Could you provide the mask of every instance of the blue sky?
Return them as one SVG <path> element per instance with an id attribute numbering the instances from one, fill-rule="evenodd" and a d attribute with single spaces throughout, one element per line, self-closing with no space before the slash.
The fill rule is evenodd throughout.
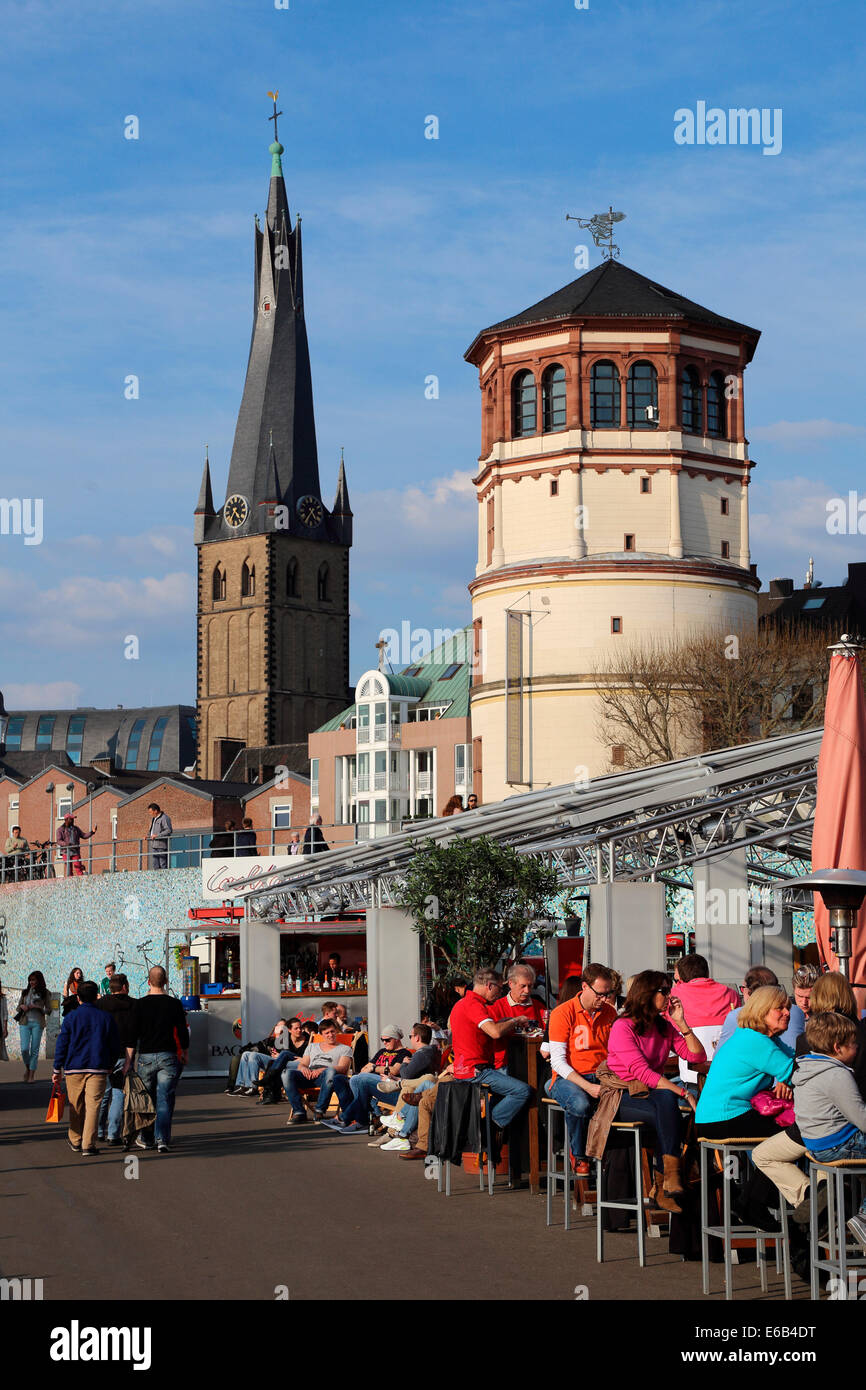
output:
<path id="1" fill-rule="evenodd" d="M 620 206 L 629 214 L 619 237 L 624 263 L 764 333 L 746 380 L 747 429 L 753 457 L 752 554 L 764 582 L 780 573 L 802 580 L 810 553 L 825 584 L 840 581 L 848 561 L 866 558 L 865 538 L 827 535 L 825 500 L 862 486 L 865 429 L 860 402 L 866 296 L 862 10 L 846 0 L 824 7 L 771 0 L 674 3 L 553 0 L 294 0 L 282 11 L 269 0 L 18 1 L 0 5 L 4 97 L 0 221 L 0 351 L 2 359 L 0 496 L 44 497 L 44 543 L 0 534 L 0 679 L 9 705 L 191 702 L 195 678 L 192 516 L 207 442 L 221 501 L 250 338 L 253 213 L 264 210 L 269 170 L 268 88 L 279 88 L 289 206 L 304 217 L 305 279 L 323 494 L 331 498 L 343 445 L 357 526 L 352 561 L 352 678 L 373 662 L 381 628 L 458 626 L 470 616 L 466 584 L 474 572 L 475 508 L 471 486 L 479 445 L 478 377 L 462 358 L 476 332 L 575 279 L 573 248 L 582 235 L 563 215 Z M 673 112 L 697 104 L 783 108 L 783 151 L 769 158 L 758 147 L 676 146 Z M 123 399 L 126 375 L 140 376 L 140 400 Z M 139 636 L 140 660 L 124 660 L 126 635 Z M 139 117 L 140 139 L 123 139 L 124 117 Z M 425 116 L 439 117 L 439 140 L 424 139 Z M 439 376 L 439 400 L 424 399 L 427 375 Z"/>

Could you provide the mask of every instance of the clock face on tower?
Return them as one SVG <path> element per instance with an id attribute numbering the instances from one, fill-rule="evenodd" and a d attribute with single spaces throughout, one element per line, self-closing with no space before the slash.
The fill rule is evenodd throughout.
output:
<path id="1" fill-rule="evenodd" d="M 317 527 L 323 519 L 323 508 L 321 502 L 312 495 L 304 495 L 297 504 L 297 515 L 301 522 L 309 528 Z"/>
<path id="2" fill-rule="evenodd" d="M 247 518 L 249 511 L 246 499 L 241 494 L 236 494 L 227 499 L 224 508 L 224 519 L 229 526 L 236 528 L 242 525 Z"/>

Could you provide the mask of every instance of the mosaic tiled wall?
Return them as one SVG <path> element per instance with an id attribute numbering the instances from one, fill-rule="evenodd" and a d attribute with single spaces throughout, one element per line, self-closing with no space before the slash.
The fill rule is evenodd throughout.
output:
<path id="1" fill-rule="evenodd" d="M 9 1007 L 10 1023 L 7 1044 L 10 1057 L 20 1057 L 18 1030 L 10 1021 L 19 993 L 32 969 L 41 969 L 50 991 L 59 993 L 72 967 L 80 965 L 86 978 L 103 979 L 105 963 L 112 958 L 129 977 L 132 995 L 145 993 L 146 965 L 140 945 L 148 941 L 147 954 L 150 964 L 165 964 L 167 928 L 187 926 L 189 908 L 202 906 L 200 869 L 191 868 L 53 880 L 0 886 L 0 976 Z M 170 957 L 170 987 L 180 995 L 181 976 Z M 179 943 L 184 939 L 173 931 L 170 943 Z"/>

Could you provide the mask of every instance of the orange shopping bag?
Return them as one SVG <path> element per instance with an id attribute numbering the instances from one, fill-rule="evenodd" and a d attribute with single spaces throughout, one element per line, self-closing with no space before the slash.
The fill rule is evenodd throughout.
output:
<path id="1" fill-rule="evenodd" d="M 45 1118 L 46 1123 L 58 1123 L 62 1121 L 65 1104 L 65 1099 L 60 1087 L 59 1083 L 55 1083 L 52 1090 Z"/>

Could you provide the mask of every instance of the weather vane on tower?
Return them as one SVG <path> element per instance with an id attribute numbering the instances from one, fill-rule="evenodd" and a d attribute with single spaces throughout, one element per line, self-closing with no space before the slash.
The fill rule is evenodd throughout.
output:
<path id="1" fill-rule="evenodd" d="M 278 91 L 268 91 L 267 95 L 273 100 L 273 113 L 268 119 L 274 121 L 274 142 L 278 143 L 277 119 L 279 115 L 283 115 L 282 111 L 277 111 L 277 107 Z"/>
<path id="2" fill-rule="evenodd" d="M 602 248 L 605 258 L 609 260 L 619 258 L 620 248 L 613 241 L 613 225 L 624 220 L 626 215 L 622 212 L 616 211 L 610 206 L 608 212 L 593 215 L 590 219 L 583 219 L 566 213 L 566 220 L 575 220 L 581 228 L 590 229 L 595 245 Z"/>

